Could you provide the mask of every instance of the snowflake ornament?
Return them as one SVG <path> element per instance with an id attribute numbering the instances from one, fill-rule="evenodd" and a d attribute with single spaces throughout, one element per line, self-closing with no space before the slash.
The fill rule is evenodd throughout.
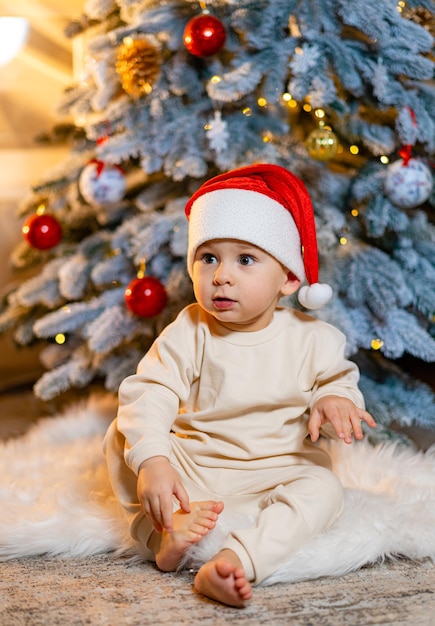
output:
<path id="1" fill-rule="evenodd" d="M 210 146 L 214 150 L 219 157 L 227 148 L 229 138 L 229 134 L 227 122 L 223 120 L 220 111 L 215 111 L 213 119 L 209 120 L 207 128 L 207 134 Z"/>

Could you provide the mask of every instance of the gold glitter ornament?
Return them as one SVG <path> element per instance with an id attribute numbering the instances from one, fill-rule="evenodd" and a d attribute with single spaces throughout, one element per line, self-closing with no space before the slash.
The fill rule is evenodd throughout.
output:
<path id="1" fill-rule="evenodd" d="M 311 132 L 306 140 L 306 145 L 309 155 L 313 158 L 320 161 L 326 161 L 332 159 L 336 155 L 338 148 L 338 138 L 330 129 L 324 128 L 318 128 Z"/>
<path id="2" fill-rule="evenodd" d="M 160 51 L 147 38 L 134 39 L 127 36 L 119 47 L 117 53 L 116 70 L 120 77 L 122 86 L 125 92 L 134 98 L 138 98 L 151 92 L 154 84 L 160 73 L 161 60 Z"/>

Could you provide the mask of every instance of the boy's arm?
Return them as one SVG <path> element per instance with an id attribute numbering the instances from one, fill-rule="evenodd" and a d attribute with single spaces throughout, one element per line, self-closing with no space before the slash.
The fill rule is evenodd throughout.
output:
<path id="1" fill-rule="evenodd" d="M 195 355 L 196 342 L 194 325 L 186 321 L 186 315 L 180 314 L 178 320 L 167 327 L 155 341 L 148 352 L 139 363 L 136 374 L 128 377 L 120 384 L 117 423 L 118 429 L 126 439 L 125 450 L 125 462 L 134 473 L 138 474 L 141 463 L 148 458 L 159 456 L 170 458 L 171 454 L 170 432 L 180 407 L 188 400 L 192 381 L 198 376 Z"/>
<path id="2" fill-rule="evenodd" d="M 361 420 L 365 421 L 370 427 L 376 427 L 376 423 L 371 415 L 365 409 L 364 399 L 358 386 L 359 372 L 357 365 L 345 357 L 346 339 L 343 333 L 331 325 L 325 325 L 319 341 L 317 354 L 318 372 L 312 394 L 308 427 L 312 441 L 317 441 L 322 426 L 326 426 L 326 432 L 333 430 L 338 437 L 347 443 L 352 443 L 352 434 L 357 439 L 363 439 L 363 432 L 361 426 Z"/>

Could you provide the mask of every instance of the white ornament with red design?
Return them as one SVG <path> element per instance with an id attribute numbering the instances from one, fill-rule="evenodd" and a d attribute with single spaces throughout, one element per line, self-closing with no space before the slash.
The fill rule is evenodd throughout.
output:
<path id="1" fill-rule="evenodd" d="M 418 207 L 428 200 L 431 194 L 433 185 L 433 178 L 430 168 L 421 160 L 417 158 L 405 158 L 397 161 L 388 166 L 385 182 L 385 192 L 390 201 L 399 208 L 408 209 Z"/>
<path id="2" fill-rule="evenodd" d="M 102 161 L 94 160 L 87 164 L 83 169 L 79 179 L 79 189 L 84 199 L 90 204 L 97 207 L 115 204 L 120 201 L 124 197 L 126 190 L 125 174 L 119 166 L 107 164 Z"/>

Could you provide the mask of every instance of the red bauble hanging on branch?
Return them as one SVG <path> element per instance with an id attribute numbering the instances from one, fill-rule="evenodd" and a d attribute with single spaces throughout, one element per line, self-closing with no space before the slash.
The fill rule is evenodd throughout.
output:
<path id="1" fill-rule="evenodd" d="M 165 308 L 167 301 L 167 293 L 162 283 L 157 278 L 150 276 L 143 276 L 145 277 L 133 279 L 126 289 L 124 295 L 127 307 L 136 315 L 141 317 L 150 318 L 159 314 Z"/>
<path id="2" fill-rule="evenodd" d="M 211 15 L 205 13 L 189 20 L 185 27 L 183 37 L 184 44 L 186 48 L 192 55 L 200 57 L 207 57 L 215 54 L 220 51 L 224 44 L 226 39 L 226 32 L 223 24 L 219 19 Z"/>
<path id="3" fill-rule="evenodd" d="M 50 214 L 42 213 L 29 216 L 22 227 L 22 233 L 26 241 L 34 248 L 40 250 L 45 250 L 50 249 L 59 244 L 62 238 L 62 229 L 60 224 L 56 218 Z"/>

